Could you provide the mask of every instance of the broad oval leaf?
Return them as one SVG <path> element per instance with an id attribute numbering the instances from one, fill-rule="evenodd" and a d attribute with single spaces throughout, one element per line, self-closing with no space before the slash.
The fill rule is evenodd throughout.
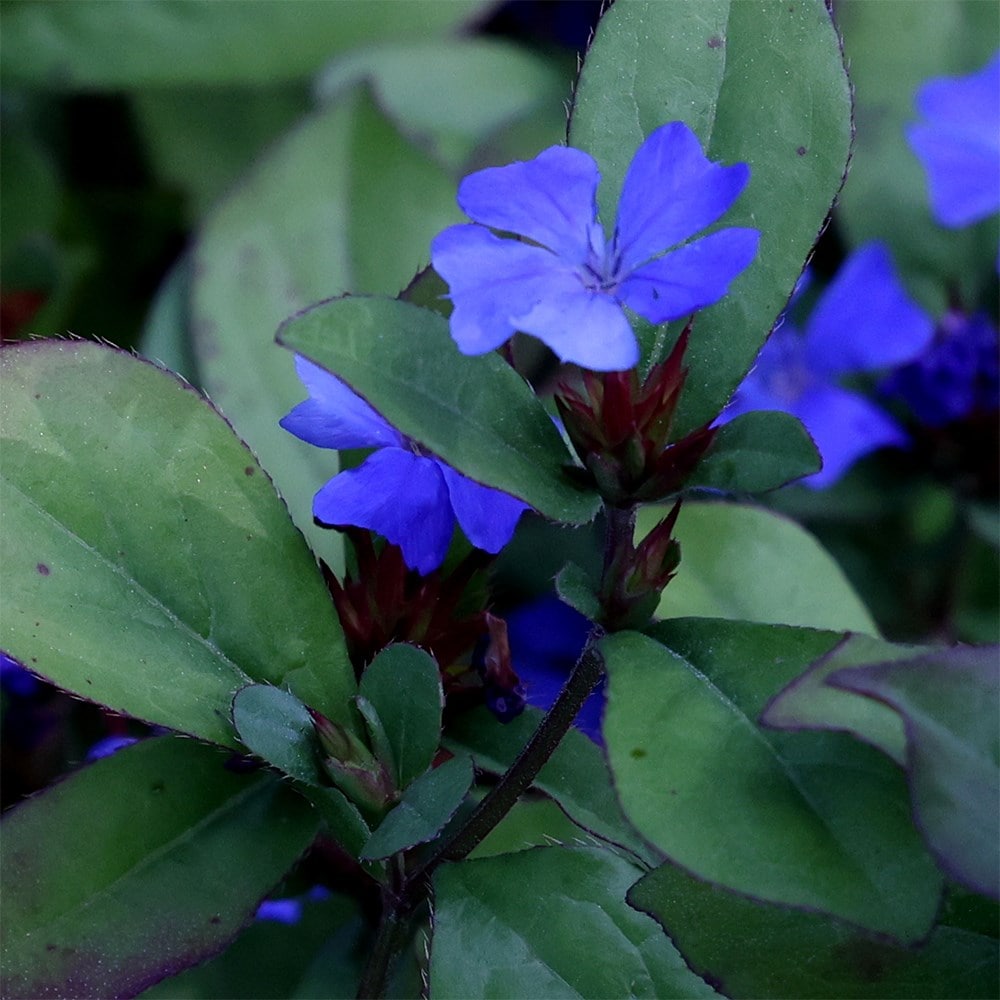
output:
<path id="1" fill-rule="evenodd" d="M 877 626 L 835 561 L 805 529 L 786 517 L 761 508 L 743 504 L 684 501 L 674 533 L 681 546 L 681 563 L 676 576 L 665 589 L 656 613 L 662 617 L 685 617 L 724 618 L 878 634 Z M 645 535 L 667 513 L 665 508 L 645 507 L 637 515 L 637 538 Z"/>
<path id="2" fill-rule="evenodd" d="M 218 952 L 244 927 L 261 901 L 307 848 L 317 832 L 318 820 L 309 805 L 269 775 L 238 775 L 225 768 L 226 755 L 195 741 L 164 737 L 144 741 L 90 766 L 7 812 L 3 822 L 4 849 L 0 858 L 4 895 L 2 946 L 5 994 L 24 998 L 133 996 L 145 987 Z"/>
<path id="3" fill-rule="evenodd" d="M 752 170 L 751 182 L 721 223 L 726 226 L 749 226 L 762 232 L 756 261 L 735 281 L 728 297 L 697 315 L 686 360 L 691 370 L 678 414 L 678 432 L 685 433 L 715 417 L 750 366 L 792 290 L 843 180 L 851 136 L 850 94 L 837 36 L 823 0 L 778 3 L 762 0 L 620 0 L 603 16 L 586 57 L 574 99 L 569 132 L 570 143 L 591 153 L 600 165 L 603 179 L 599 194 L 602 220 L 611 229 L 621 182 L 633 154 L 648 134 L 665 122 L 683 120 L 697 133 L 710 159 L 724 163 L 747 162 Z"/>
<path id="4" fill-rule="evenodd" d="M 830 676 L 828 684 L 871 697 L 900 713 L 907 736 L 907 763 L 915 820 L 945 872 L 974 891 L 997 899 L 1000 895 L 1000 860 L 996 840 L 996 821 L 1000 811 L 1000 737 L 996 723 L 1000 706 L 1000 649 L 994 646 L 931 650 L 913 658 L 844 669 Z"/>
<path id="5" fill-rule="evenodd" d="M 313 559 L 253 455 L 205 400 L 174 376 L 125 353 L 92 343 L 43 341 L 7 347 L 0 355 L 3 460 L 2 543 L 5 604 L 0 646 L 23 665 L 76 694 L 147 721 L 230 746 L 238 746 L 229 717 L 233 693 L 253 679 L 287 686 L 308 704 L 349 725 L 354 681 L 339 623 Z"/>
<path id="6" fill-rule="evenodd" d="M 610 677 L 603 730 L 615 784 L 623 809 L 640 832 L 677 864 L 698 877 L 759 899 L 826 913 L 905 942 L 920 940 L 930 931 L 940 901 L 941 878 L 911 822 L 907 790 L 898 769 L 880 753 L 842 733 L 774 733 L 759 728 L 755 721 L 768 698 L 838 639 L 829 633 L 737 623 L 679 622 L 655 627 L 656 638 L 687 649 L 690 659 L 647 636 L 623 631 L 600 641 Z"/>
<path id="7" fill-rule="evenodd" d="M 610 851 L 589 848 L 542 847 L 505 855 L 446 864 L 434 876 L 434 927 L 430 966 L 430 993 L 434 998 L 505 997 L 588 998 L 629 997 L 713 997 L 718 995 L 690 970 L 654 921 L 626 905 L 625 893 L 642 871 Z"/>
<path id="8" fill-rule="evenodd" d="M 660 921 L 693 970 L 708 978 L 729 997 L 767 997 L 773 1000 L 826 1000 L 837 997 L 859 1000 L 911 1000 L 916 997 L 962 1000 L 988 1000 L 996 995 L 997 941 L 985 934 L 948 926 L 937 926 L 927 940 L 916 947 L 906 947 L 863 933 L 838 920 L 814 913 L 804 913 L 764 903 L 696 879 L 675 865 L 666 864 L 647 875 L 628 892 L 629 903 Z"/>
<path id="9" fill-rule="evenodd" d="M 477 482 L 505 491 L 528 502 L 540 513 L 558 522 L 581 523 L 591 520 L 599 507 L 599 496 L 573 486 L 563 469 L 572 460 L 553 422 L 526 382 L 497 354 L 474 357 L 462 355 L 450 337 L 448 323 L 441 315 L 400 300 L 362 296 L 347 296 L 312 307 L 283 323 L 278 334 L 278 342 L 331 371 L 371 404 L 389 423 Z"/>

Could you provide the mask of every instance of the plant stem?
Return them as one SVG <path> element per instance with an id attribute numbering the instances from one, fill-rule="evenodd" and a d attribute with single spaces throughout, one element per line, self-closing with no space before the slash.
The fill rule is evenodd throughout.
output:
<path id="1" fill-rule="evenodd" d="M 464 825 L 440 847 L 416 875 L 423 877 L 444 860 L 458 860 L 468 855 L 492 830 L 510 810 L 524 791 L 530 786 L 541 769 L 550 758 L 571 726 L 580 709 L 601 678 L 603 671 L 603 659 L 593 645 L 588 645 L 556 700 L 514 762 L 492 789 L 482 800 Z"/>
<path id="2" fill-rule="evenodd" d="M 385 997 L 392 961 L 402 946 L 412 903 L 403 889 L 402 858 L 397 855 L 395 869 L 390 877 L 390 885 L 383 888 L 382 911 L 375 940 L 360 981 L 357 994 L 358 1000 Z"/>

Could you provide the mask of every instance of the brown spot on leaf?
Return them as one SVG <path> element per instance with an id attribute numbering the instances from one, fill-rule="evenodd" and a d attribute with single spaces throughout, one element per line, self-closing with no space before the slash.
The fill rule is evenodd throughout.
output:
<path id="1" fill-rule="evenodd" d="M 245 466 L 244 472 L 247 477 L 252 477 L 255 473 L 255 468 L 252 466 Z"/>
<path id="2" fill-rule="evenodd" d="M 807 149 L 803 146 L 799 146 L 796 150 L 797 155 L 803 156 L 807 153 Z"/>
<path id="3" fill-rule="evenodd" d="M 46 564 L 42 563 L 38 563 L 36 568 L 39 574 L 43 576 L 47 576 L 50 575 L 50 568 Z"/>
<path id="4" fill-rule="evenodd" d="M 640 748 L 636 747 L 630 751 L 630 755 L 635 759 L 640 759 L 644 758 L 648 755 L 647 752 L 644 748 Z"/>
<path id="5" fill-rule="evenodd" d="M 717 35 L 712 35 L 707 41 L 707 46 L 712 49 L 721 48 L 724 43 L 722 38 Z"/>

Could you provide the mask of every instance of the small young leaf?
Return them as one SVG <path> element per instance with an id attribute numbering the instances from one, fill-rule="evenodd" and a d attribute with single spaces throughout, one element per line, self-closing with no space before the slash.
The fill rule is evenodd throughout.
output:
<path id="1" fill-rule="evenodd" d="M 360 857 L 364 860 L 382 859 L 428 841 L 438 834 L 454 815 L 472 784 L 475 775 L 471 758 L 463 756 L 453 758 L 419 777 L 408 786 L 401 800 L 379 825 L 361 851 Z"/>
<path id="2" fill-rule="evenodd" d="M 688 488 L 707 488 L 732 493 L 759 493 L 775 489 L 799 478 L 820 471 L 821 463 L 817 449 L 800 421 L 792 415 L 776 411 L 757 411 L 744 414 L 719 428 L 706 455 L 693 471 L 686 484 Z"/>
<path id="3" fill-rule="evenodd" d="M 384 648 L 366 668 L 359 683 L 359 693 L 374 709 L 389 744 L 391 760 L 384 763 L 394 768 L 398 788 L 403 789 L 430 767 L 440 743 L 443 696 L 438 666 L 429 654 L 413 646 L 400 643 Z"/>
<path id="4" fill-rule="evenodd" d="M 556 592 L 565 603 L 586 617 L 594 620 L 599 618 L 602 610 L 595 590 L 594 582 L 586 571 L 576 564 L 571 562 L 566 564 L 558 574 L 555 581 Z"/>
<path id="5" fill-rule="evenodd" d="M 302 702 L 287 691 L 268 685 L 250 685 L 237 692 L 233 702 L 233 720 L 241 740 L 250 751 L 289 776 L 313 785 L 325 785 L 327 782 L 319 766 L 318 755 L 319 747 L 311 717 Z"/>

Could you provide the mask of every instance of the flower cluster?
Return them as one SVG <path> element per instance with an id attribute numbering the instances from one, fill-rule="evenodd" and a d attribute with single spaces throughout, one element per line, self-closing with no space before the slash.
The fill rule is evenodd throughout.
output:
<path id="1" fill-rule="evenodd" d="M 868 244 L 851 255 L 818 300 L 802 331 L 785 317 L 766 342 L 751 370 L 720 419 L 724 422 L 751 410 L 783 410 L 799 418 L 813 437 L 823 460 L 823 469 L 803 482 L 814 488 L 824 488 L 836 482 L 858 458 L 884 446 L 904 446 L 908 440 L 906 433 L 888 413 L 861 394 L 838 383 L 841 377 L 896 367 L 919 357 L 930 343 L 934 328 L 933 320 L 908 296 L 895 271 L 888 250 L 878 242 Z"/>

